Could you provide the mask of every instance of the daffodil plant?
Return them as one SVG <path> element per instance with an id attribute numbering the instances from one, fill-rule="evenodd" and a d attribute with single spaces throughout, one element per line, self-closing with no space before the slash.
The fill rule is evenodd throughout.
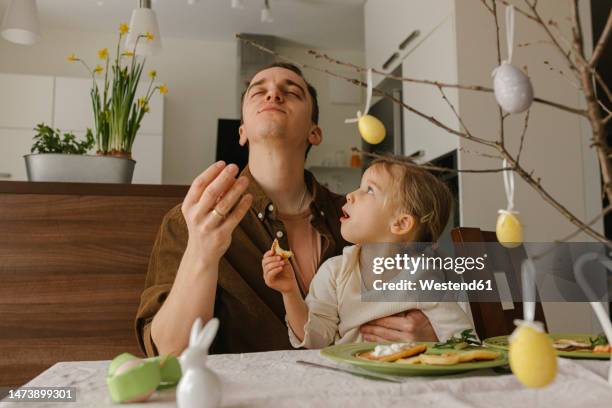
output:
<path id="1" fill-rule="evenodd" d="M 116 57 L 111 61 L 108 49 L 104 48 L 98 51 L 98 57 L 102 64 L 98 64 L 92 69 L 84 60 L 72 53 L 68 58 L 69 62 L 79 62 L 85 67 L 92 77 L 92 88 L 90 93 L 94 117 L 96 148 L 98 154 L 131 157 L 131 152 L 134 141 L 144 115 L 150 110 L 149 103 L 151 97 L 157 90 L 162 94 L 168 93 L 167 85 L 153 85 L 158 73 L 154 70 L 149 72 L 150 83 L 144 96 L 136 99 L 136 92 L 145 65 L 146 59 L 139 60 L 135 53 L 139 40 L 151 41 L 155 38 L 150 32 L 139 35 L 132 50 L 122 50 L 121 42 L 130 29 L 127 24 L 122 23 L 119 27 L 119 34 L 116 50 Z M 104 73 L 104 82 L 101 90 L 98 84 L 97 79 Z"/>

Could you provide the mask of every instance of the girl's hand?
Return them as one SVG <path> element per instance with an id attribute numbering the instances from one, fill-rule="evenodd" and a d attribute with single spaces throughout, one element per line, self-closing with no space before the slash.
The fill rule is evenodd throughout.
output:
<path id="1" fill-rule="evenodd" d="M 281 256 L 275 255 L 273 251 L 269 250 L 264 255 L 262 261 L 263 277 L 267 286 L 284 294 L 299 292 L 299 290 L 295 276 L 291 268 L 290 269 L 288 260 L 284 260 Z"/>

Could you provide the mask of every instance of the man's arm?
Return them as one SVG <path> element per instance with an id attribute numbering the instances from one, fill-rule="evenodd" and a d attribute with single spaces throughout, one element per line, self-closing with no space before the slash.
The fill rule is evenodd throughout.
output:
<path id="1" fill-rule="evenodd" d="M 153 342 L 159 353 L 179 355 L 187 346 L 190 331 L 194 320 L 200 316 L 205 323 L 213 316 L 219 264 L 221 258 L 230 246 L 232 233 L 251 205 L 252 196 L 248 194 L 241 197 L 248 185 L 248 180 L 243 177 L 236 180 L 238 169 L 235 165 L 226 166 L 224 162 L 218 162 L 208 168 L 194 180 L 183 202 L 181 209 L 188 231 L 188 241 L 170 291 L 163 304 L 152 320 L 150 329 Z"/>

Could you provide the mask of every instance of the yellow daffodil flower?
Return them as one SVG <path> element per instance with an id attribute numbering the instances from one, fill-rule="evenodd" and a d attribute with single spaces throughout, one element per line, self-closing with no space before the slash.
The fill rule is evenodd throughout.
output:
<path id="1" fill-rule="evenodd" d="M 79 60 L 79 58 L 73 53 L 74 54 L 70 54 L 67 58 L 69 62 L 75 62 Z"/>
<path id="2" fill-rule="evenodd" d="M 128 57 L 132 57 L 134 56 L 134 52 L 130 51 L 125 51 L 120 55 Z"/>
<path id="3" fill-rule="evenodd" d="M 107 58 L 108 58 L 108 49 L 106 48 L 104 48 L 98 51 L 98 55 L 99 59 L 104 60 Z"/>
<path id="4" fill-rule="evenodd" d="M 128 24 L 124 23 L 122 23 L 119 25 L 119 29 L 120 35 L 124 35 L 128 33 L 129 32 L 129 28 Z"/>
<path id="5" fill-rule="evenodd" d="M 164 95 L 168 93 L 168 87 L 164 84 L 159 86 L 159 90 L 160 94 Z"/>
<path id="6" fill-rule="evenodd" d="M 148 41 L 153 41 L 155 37 L 154 36 L 151 32 L 147 32 L 146 31 L 145 36 Z"/>
<path id="7" fill-rule="evenodd" d="M 96 65 L 95 69 L 93 71 L 95 74 L 99 74 L 103 72 L 103 67 L 100 65 Z"/>
<path id="8" fill-rule="evenodd" d="M 149 75 L 149 77 L 154 79 L 155 77 L 156 79 L 157 74 L 156 70 L 151 70 L 148 75 Z"/>
<path id="9" fill-rule="evenodd" d="M 142 97 L 138 98 L 138 105 L 142 107 L 145 107 L 147 104 L 146 98 Z"/>
<path id="10" fill-rule="evenodd" d="M 149 106 L 148 104 L 143 107 L 143 111 L 146 113 L 148 113 L 150 109 L 149 110 Z"/>

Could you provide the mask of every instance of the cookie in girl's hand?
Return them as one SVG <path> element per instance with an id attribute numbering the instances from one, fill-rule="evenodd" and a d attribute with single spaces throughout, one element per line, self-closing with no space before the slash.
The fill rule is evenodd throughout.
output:
<path id="1" fill-rule="evenodd" d="M 275 239 L 273 243 L 272 242 L 271 250 L 274 254 L 280 256 L 285 260 L 287 260 L 293 256 L 293 253 L 290 251 L 282 249 L 279 244 L 278 239 Z"/>

